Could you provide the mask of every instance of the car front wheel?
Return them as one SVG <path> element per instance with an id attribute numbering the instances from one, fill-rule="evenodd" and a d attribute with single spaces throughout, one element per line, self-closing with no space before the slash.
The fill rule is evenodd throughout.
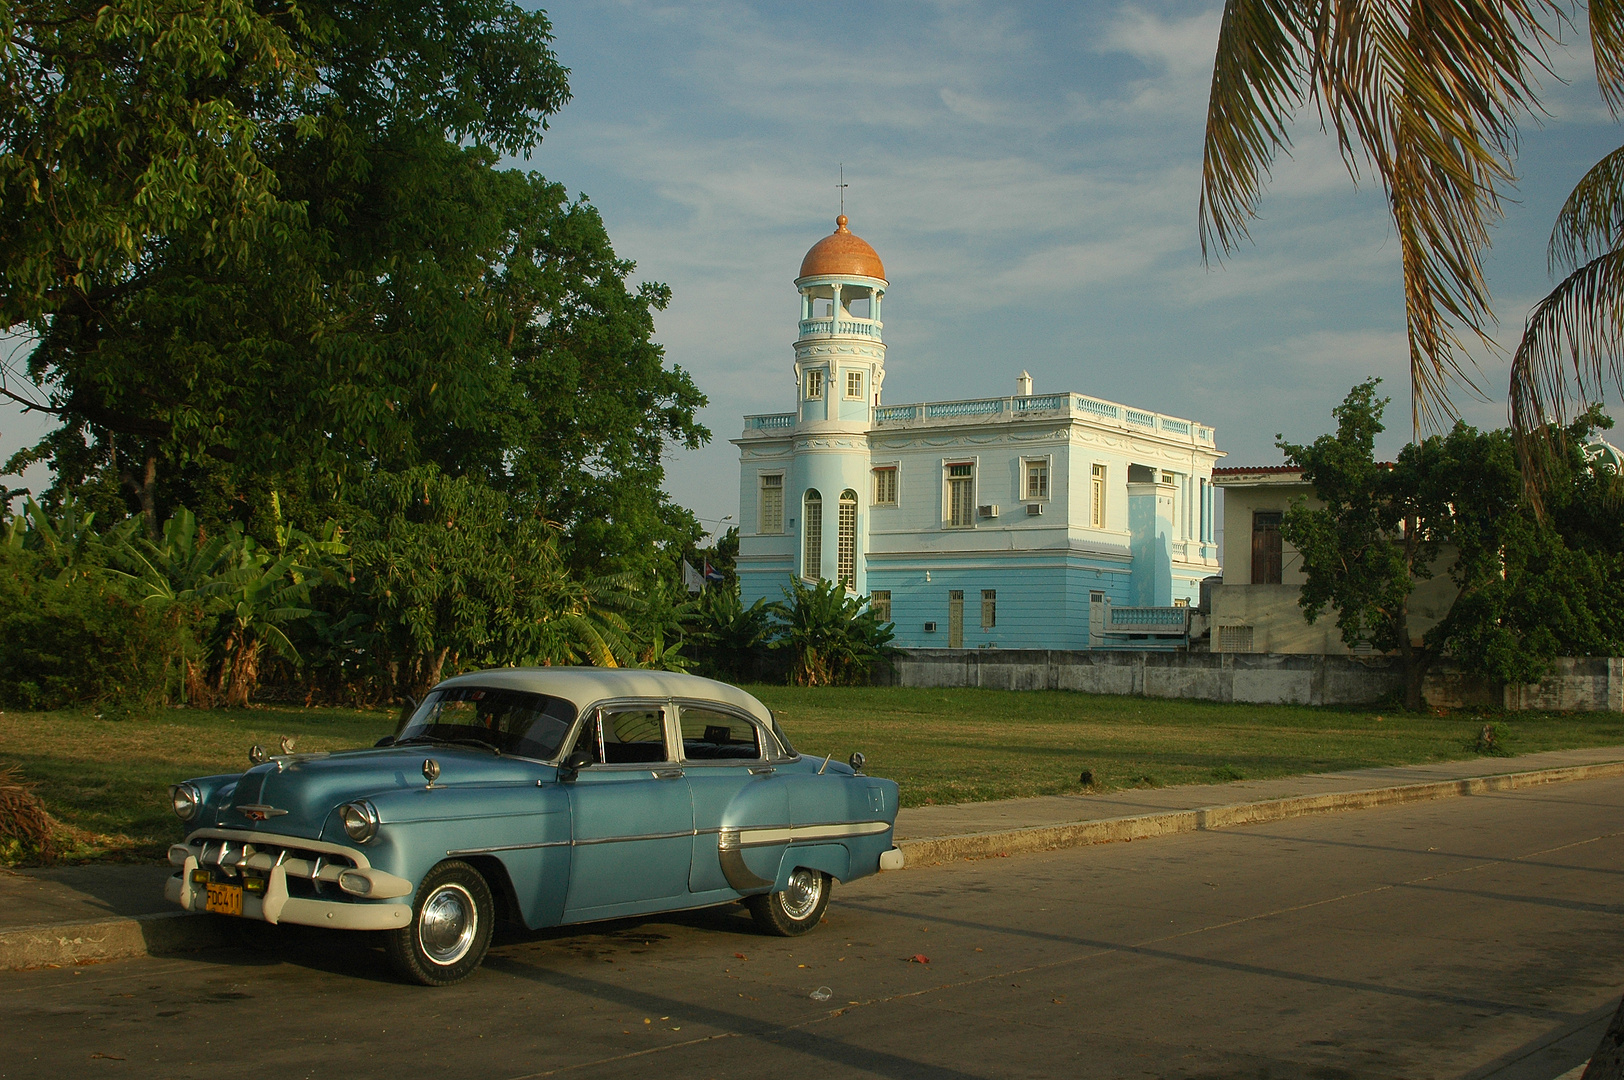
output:
<path id="1" fill-rule="evenodd" d="M 476 970 L 486 954 L 493 931 L 494 905 L 488 884 L 472 866 L 459 861 L 446 861 L 435 866 L 426 874 L 418 890 L 410 926 L 387 932 L 386 947 L 391 963 L 400 977 L 427 985 L 442 986 L 459 981 Z"/>
<path id="2" fill-rule="evenodd" d="M 759 928 L 765 932 L 780 936 L 795 936 L 808 932 L 820 922 L 827 906 L 833 880 L 827 873 L 798 867 L 790 876 L 786 890 L 749 897 L 748 904 L 752 915 Z"/>

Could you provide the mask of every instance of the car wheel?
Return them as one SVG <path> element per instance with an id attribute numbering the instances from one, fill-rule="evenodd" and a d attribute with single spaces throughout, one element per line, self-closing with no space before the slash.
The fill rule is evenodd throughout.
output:
<path id="1" fill-rule="evenodd" d="M 426 874 L 418 889 L 410 926 L 387 932 L 386 945 L 389 958 L 397 973 L 407 980 L 438 986 L 452 984 L 471 974 L 482 962 L 492 937 L 495 905 L 487 883 L 473 867 L 458 860 L 439 863 Z"/>
<path id="2" fill-rule="evenodd" d="M 828 874 L 805 868 L 797 868 L 790 876 L 786 890 L 749 897 L 747 901 L 752 915 L 759 928 L 765 932 L 780 936 L 796 936 L 810 931 L 820 922 L 827 906 L 833 880 Z"/>

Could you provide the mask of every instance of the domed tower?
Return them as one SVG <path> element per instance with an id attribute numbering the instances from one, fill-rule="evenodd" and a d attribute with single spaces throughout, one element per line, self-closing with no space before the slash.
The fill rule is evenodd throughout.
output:
<path id="1" fill-rule="evenodd" d="M 865 557 L 870 456 L 867 433 L 883 387 L 885 346 L 882 339 L 881 303 L 887 287 L 883 265 L 872 246 L 848 230 L 844 213 L 836 219 L 836 230 L 816 243 L 804 257 L 795 283 L 800 295 L 800 317 L 795 349 L 795 371 L 798 393 L 794 463 L 789 478 L 801 528 L 795 567 L 802 579 L 841 581 L 853 592 L 866 593 Z"/>

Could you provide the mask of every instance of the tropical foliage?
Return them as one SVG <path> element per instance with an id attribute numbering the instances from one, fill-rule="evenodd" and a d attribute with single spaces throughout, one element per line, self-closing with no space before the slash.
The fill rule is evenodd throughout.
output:
<path id="1" fill-rule="evenodd" d="M 1492 347 L 1493 314 L 1481 258 L 1514 172 L 1519 122 L 1541 110 L 1538 79 L 1551 73 L 1551 56 L 1572 16 L 1569 6 L 1546 0 L 1391 0 L 1356 5 L 1322 0 L 1226 0 L 1209 99 L 1200 217 L 1203 251 L 1226 253 L 1244 239 L 1276 155 L 1290 146 L 1289 123 L 1303 104 L 1313 104 L 1334 134 L 1355 180 L 1367 166 L 1381 183 L 1397 234 L 1402 262 L 1411 371 L 1412 422 L 1417 433 L 1451 414 L 1449 383 L 1470 378 L 1462 333 Z M 1623 149 L 1605 157 L 1579 182 L 1556 223 L 1550 246 L 1550 266 L 1563 280 L 1531 313 L 1511 373 L 1512 424 L 1525 464 L 1538 466 L 1566 425 L 1611 383 L 1624 391 L 1624 213 Z M 1590 44 L 1601 94 L 1615 113 L 1624 103 L 1624 6 L 1615 0 L 1587 3 Z"/>
<path id="2" fill-rule="evenodd" d="M 882 623 L 865 598 L 849 595 L 843 584 L 822 580 L 813 585 L 796 578 L 784 591 L 785 601 L 773 610 L 775 636 L 769 647 L 787 650 L 791 657 L 790 682 L 803 686 L 849 685 L 867 682 L 872 671 L 888 657 L 893 634 L 890 623 Z"/>
<path id="3" fill-rule="evenodd" d="M 1458 422 L 1450 432 L 1406 446 L 1394 463 L 1377 462 L 1373 453 L 1387 399 L 1378 397 L 1376 379 L 1356 386 L 1334 412 L 1338 429 L 1308 445 L 1278 444 L 1314 489 L 1317 505 L 1301 499 L 1284 515 L 1283 536 L 1298 550 L 1306 578 L 1299 601 L 1310 623 L 1333 608 L 1343 641 L 1351 647 L 1366 645 L 1398 655 L 1406 673 L 1407 705 L 1419 709 L 1425 673 L 1438 656 L 1450 655 L 1466 669 L 1509 683 L 1538 681 L 1558 656 L 1615 655 L 1624 647 L 1624 502 L 1619 499 L 1617 475 L 1591 466 L 1580 448 L 1594 430 L 1611 422 L 1593 410 L 1562 434 L 1565 451 L 1546 494 L 1546 513 L 1537 515 L 1526 498 L 1510 431 L 1482 432 Z M 1447 609 L 1423 634 L 1412 621 L 1415 588 L 1439 572 L 1449 575 L 1454 593 Z"/>

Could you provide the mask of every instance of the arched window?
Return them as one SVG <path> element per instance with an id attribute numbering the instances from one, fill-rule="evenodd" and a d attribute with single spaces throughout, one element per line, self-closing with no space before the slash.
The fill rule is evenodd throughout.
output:
<path id="1" fill-rule="evenodd" d="M 857 505 L 858 499 L 855 490 L 848 489 L 842 492 L 839 503 L 837 563 L 837 579 L 849 590 L 855 589 L 855 550 Z"/>
<path id="2" fill-rule="evenodd" d="M 820 493 L 815 489 L 808 489 L 804 496 L 803 526 L 804 530 L 802 577 L 814 581 L 821 579 L 822 502 Z"/>

